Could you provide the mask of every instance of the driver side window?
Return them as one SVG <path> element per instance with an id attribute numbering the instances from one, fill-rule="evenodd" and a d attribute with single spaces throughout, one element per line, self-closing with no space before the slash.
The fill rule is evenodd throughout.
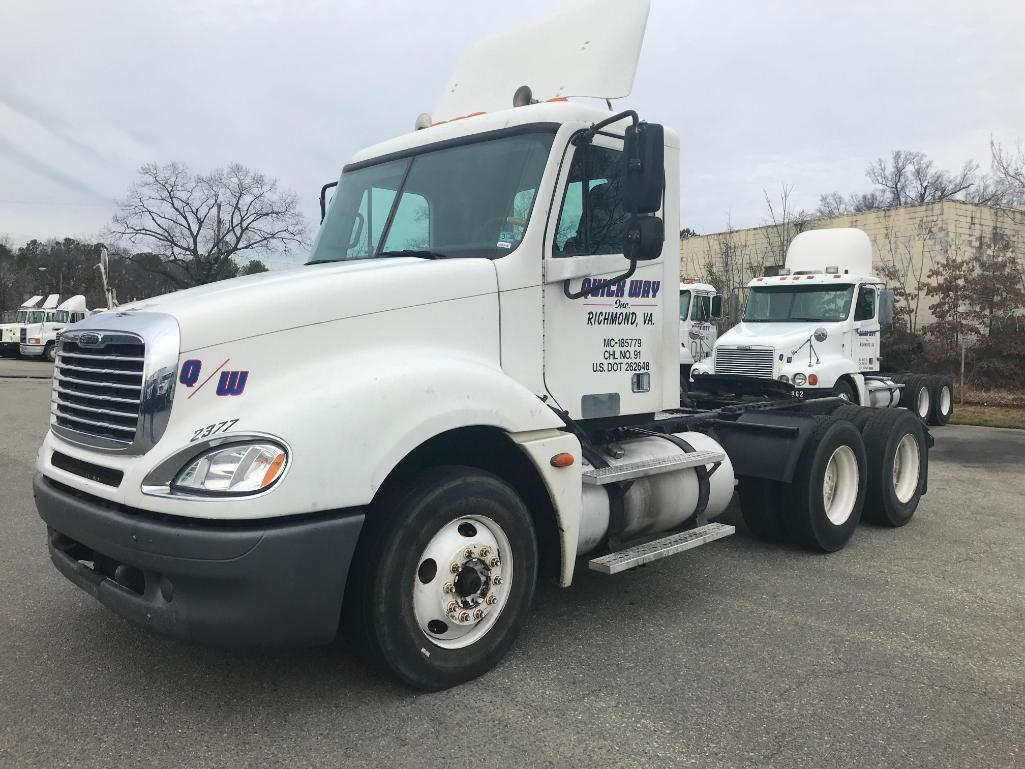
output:
<path id="1" fill-rule="evenodd" d="M 854 321 L 863 320 L 869 320 L 875 317 L 876 299 L 876 289 L 872 286 L 863 285 L 860 289 L 854 317 Z"/>
<path id="2" fill-rule="evenodd" d="M 554 256 L 563 257 L 581 255 L 622 253 L 629 217 L 624 207 L 621 182 L 623 158 L 622 151 L 587 144 L 576 148 L 570 170 L 555 236 Z"/>

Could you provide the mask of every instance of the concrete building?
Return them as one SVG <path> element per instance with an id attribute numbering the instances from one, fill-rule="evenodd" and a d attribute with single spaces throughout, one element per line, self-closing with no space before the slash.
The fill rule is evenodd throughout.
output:
<path id="1" fill-rule="evenodd" d="M 904 288 L 908 295 L 906 312 L 911 328 L 917 329 L 933 320 L 928 306 L 933 300 L 918 287 L 931 280 L 928 275 L 931 268 L 947 254 L 982 259 L 998 250 L 1011 250 L 1025 263 L 1025 210 L 995 208 L 954 201 L 900 208 L 811 220 L 797 225 L 771 225 L 692 237 L 681 241 L 681 268 L 683 277 L 699 278 L 713 283 L 726 291 L 742 286 L 753 276 L 760 275 L 766 266 L 782 264 L 787 246 L 794 236 L 805 229 L 856 227 L 865 231 L 873 242 L 875 269 L 896 289 Z"/>

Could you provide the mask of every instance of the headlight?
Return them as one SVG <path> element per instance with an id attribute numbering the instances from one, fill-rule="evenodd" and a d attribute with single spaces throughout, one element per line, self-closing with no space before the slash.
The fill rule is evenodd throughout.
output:
<path id="1" fill-rule="evenodd" d="M 779 382 L 788 383 L 790 382 L 790 377 L 785 374 L 783 374 L 778 377 Z"/>
<path id="2" fill-rule="evenodd" d="M 806 376 L 802 373 L 796 373 L 793 377 L 793 384 L 799 387 L 805 385 L 806 381 Z"/>
<path id="3" fill-rule="evenodd" d="M 257 493 L 270 487 L 283 473 L 287 464 L 286 452 L 277 445 L 269 443 L 250 443 L 225 446 L 212 450 L 196 458 L 180 471 L 172 484 L 172 490 L 217 495 L 241 495 Z"/>

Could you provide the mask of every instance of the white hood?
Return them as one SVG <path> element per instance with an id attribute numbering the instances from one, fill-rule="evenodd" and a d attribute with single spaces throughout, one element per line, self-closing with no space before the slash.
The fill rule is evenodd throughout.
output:
<path id="1" fill-rule="evenodd" d="M 222 281 L 124 305 L 115 312 L 122 314 L 136 310 L 166 313 L 177 319 L 181 333 L 181 352 L 185 352 L 232 341 L 340 319 L 497 292 L 497 279 L 494 265 L 488 259 L 462 259 L 428 260 L 413 258 L 381 258 L 371 260 L 318 264 L 282 271 L 274 271 Z"/>

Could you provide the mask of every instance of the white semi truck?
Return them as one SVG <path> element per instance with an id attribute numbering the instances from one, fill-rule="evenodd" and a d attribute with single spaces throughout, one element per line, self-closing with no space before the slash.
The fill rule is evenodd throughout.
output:
<path id="1" fill-rule="evenodd" d="M 680 329 L 680 379 L 682 389 L 688 389 L 691 369 L 695 363 L 705 359 L 711 355 L 717 335 L 717 329 L 714 322 L 722 317 L 721 299 L 712 285 L 687 279 L 680 283 L 679 309 Z"/>
<path id="2" fill-rule="evenodd" d="M 810 398 L 835 396 L 857 404 L 880 408 L 900 406 L 910 409 L 931 425 L 946 425 L 953 411 L 953 386 L 949 377 L 889 374 L 881 372 L 880 330 L 892 322 L 893 294 L 872 271 L 872 243 L 864 232 L 854 227 L 806 231 L 796 236 L 787 250 L 784 269 L 777 274 L 753 278 L 747 286 L 747 299 L 741 322 L 722 335 L 714 344 L 714 354 L 692 367 L 692 379 L 709 374 L 769 378 L 794 385 L 799 396 Z"/>
<path id="3" fill-rule="evenodd" d="M 71 324 L 81 321 L 89 314 L 84 295 L 74 295 L 57 306 L 52 313 L 29 313 L 28 321 L 20 330 L 20 355 L 25 358 L 41 357 L 52 363 L 55 359 L 56 340 L 60 331 Z"/>
<path id="4" fill-rule="evenodd" d="M 43 299 L 43 295 L 37 295 L 29 298 L 17 310 L 15 322 L 6 324 L 0 325 L 0 355 L 17 355 L 19 351 L 21 330 L 28 322 L 30 313 L 34 311 Z M 54 294 L 46 298 L 47 303 L 58 298 Z"/>
<path id="5" fill-rule="evenodd" d="M 713 521 L 728 506 L 739 481 L 743 512 L 756 534 L 827 552 L 844 547 L 863 516 L 895 528 L 910 520 L 926 487 L 930 438 L 922 422 L 906 411 L 867 411 L 831 398 L 810 402 L 795 398 L 791 384 L 750 379 L 748 391 L 718 397 L 706 389 L 701 407 L 679 407 L 679 247 L 662 233 L 679 230 L 679 144 L 676 134 L 629 111 L 613 113 L 566 97 L 620 98 L 630 93 L 648 5 L 591 0 L 557 18 L 477 46 L 453 76 L 432 118 L 420 117 L 413 132 L 360 151 L 344 168 L 305 267 L 230 280 L 130 304 L 91 318 L 60 335 L 50 428 L 38 455 L 34 491 L 55 568 L 112 610 L 163 634 L 221 644 L 313 644 L 346 633 L 406 684 L 433 691 L 487 672 L 506 653 L 525 619 L 539 574 L 569 586 L 580 567 L 610 575 L 726 537 L 735 527 Z M 862 428 L 832 411 L 871 412 Z"/>

